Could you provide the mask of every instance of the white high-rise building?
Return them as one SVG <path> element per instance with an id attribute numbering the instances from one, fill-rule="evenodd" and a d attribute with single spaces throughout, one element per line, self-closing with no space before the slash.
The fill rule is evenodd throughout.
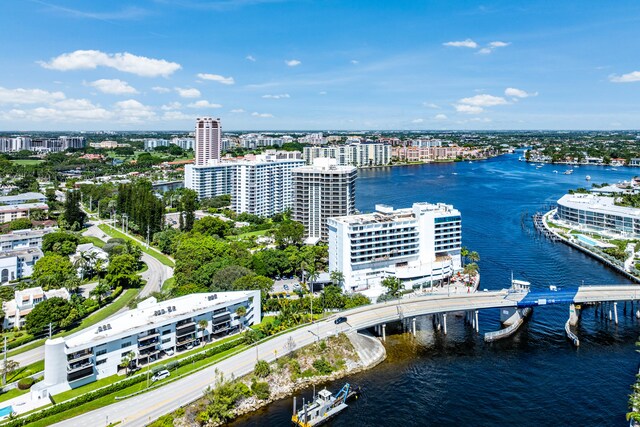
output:
<path id="1" fill-rule="evenodd" d="M 376 297 L 385 292 L 380 283 L 388 275 L 400 279 L 405 289 L 410 289 L 425 286 L 446 279 L 461 268 L 461 213 L 452 206 L 444 204 L 414 203 L 411 208 L 394 210 L 391 206 L 377 205 L 374 213 L 331 218 L 327 220 L 329 232 L 329 271 L 341 271 L 344 276 L 343 286 L 346 291 L 365 293 L 368 297 Z"/>
<path id="2" fill-rule="evenodd" d="M 207 165 L 212 161 L 216 161 L 220 159 L 221 149 L 221 124 L 219 118 L 215 119 L 208 117 L 198 118 L 196 122 L 195 133 L 195 165 Z"/>
<path id="3" fill-rule="evenodd" d="M 355 214 L 355 189 L 357 170 L 354 166 L 338 166 L 336 159 L 326 158 L 316 158 L 312 166 L 304 166 L 293 169 L 293 200 L 292 219 L 302 223 L 305 227 L 305 236 L 310 244 L 316 243 L 321 240 L 326 242 L 328 238 L 327 219 L 331 217 L 337 217 Z"/>
<path id="4" fill-rule="evenodd" d="M 391 163 L 391 145 L 377 142 L 368 142 L 364 143 L 357 143 L 346 145 L 317 147 L 319 146 L 304 147 L 303 152 L 303 156 L 307 164 L 312 165 L 315 158 L 335 158 L 338 165 L 350 165 L 358 167 L 365 167 L 385 165 Z"/>

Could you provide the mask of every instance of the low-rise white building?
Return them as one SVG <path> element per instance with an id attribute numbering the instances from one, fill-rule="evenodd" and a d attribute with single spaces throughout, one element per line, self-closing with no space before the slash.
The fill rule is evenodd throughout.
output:
<path id="1" fill-rule="evenodd" d="M 48 205 L 43 203 L 22 203 L 24 204 L 4 205 L 0 205 L 0 223 L 9 222 L 21 218 L 28 218 L 32 210 L 41 210 L 47 212 L 48 210 Z"/>
<path id="2" fill-rule="evenodd" d="M 29 248 L 13 250 L 12 251 L 0 252 L 0 283 L 4 284 L 17 279 L 30 276 L 33 272 L 33 268 L 38 259 L 42 258 L 44 256 L 40 248 Z"/>
<path id="3" fill-rule="evenodd" d="M 8 196 L 4 196 L 0 197 L 0 205 L 9 205 L 24 204 L 29 202 L 33 202 L 46 203 L 46 197 L 44 194 L 36 192 L 28 192 L 15 195 Z"/>
<path id="4" fill-rule="evenodd" d="M 49 228 L 37 229 L 30 229 L 18 230 L 5 234 L 0 235 L 0 251 L 6 251 L 29 248 L 42 248 L 43 238 L 46 234 L 57 231 L 57 228 L 53 227 L 47 227 Z"/>
<path id="5" fill-rule="evenodd" d="M 95 246 L 92 242 L 78 245 L 74 254 L 70 255 L 70 260 L 73 265 L 76 265 L 81 258 L 85 258 L 86 264 L 81 263 L 77 268 L 78 277 L 84 277 L 87 268 L 95 268 L 96 264 L 101 264 L 101 269 L 105 269 L 108 265 L 109 255 L 102 248 Z"/>
<path id="6" fill-rule="evenodd" d="M 394 276 L 401 280 L 405 289 L 410 289 L 425 286 L 445 279 L 461 268 L 461 213 L 452 206 L 444 204 L 414 203 L 411 208 L 394 210 L 391 206 L 377 205 L 374 213 L 328 218 L 329 240 L 329 271 L 341 271 L 344 276 L 343 286 L 346 292 L 362 292 L 371 297 L 376 297 L 386 291 L 381 286 L 381 281 L 388 276 Z"/>
<path id="7" fill-rule="evenodd" d="M 629 207 L 619 206 L 615 204 L 616 197 L 601 196 L 593 194 L 567 194 L 558 200 L 557 219 L 573 227 L 577 227 L 586 231 L 605 232 L 623 237 L 640 238 L 640 209 Z"/>
<path id="8" fill-rule="evenodd" d="M 260 290 L 248 291 L 191 294 L 158 303 L 153 297 L 140 303 L 137 308 L 112 317 L 99 324 L 66 337 L 50 339 L 45 343 L 45 369 L 44 380 L 32 388 L 32 396 L 44 397 L 48 394 L 55 394 L 116 374 L 124 358 L 132 352 L 134 356 L 131 367 L 145 365 L 162 357 L 167 351 L 178 352 L 193 348 L 198 342 L 207 341 L 225 336 L 261 322 Z M 235 313 L 241 306 L 246 308 L 246 314 L 241 318 Z M 200 323 L 207 323 L 203 328 Z"/>
<path id="9" fill-rule="evenodd" d="M 3 329 L 7 330 L 14 328 L 20 328 L 24 326 L 26 316 L 31 312 L 36 305 L 47 299 L 58 297 L 69 301 L 70 295 L 66 288 L 45 291 L 40 287 L 34 287 L 15 292 L 14 300 L 3 302 L 3 310 L 5 314 Z"/>

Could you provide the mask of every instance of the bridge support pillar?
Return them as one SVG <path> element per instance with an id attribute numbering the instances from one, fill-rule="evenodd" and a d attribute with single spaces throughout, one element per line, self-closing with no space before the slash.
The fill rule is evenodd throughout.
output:
<path id="1" fill-rule="evenodd" d="M 382 324 L 382 337 L 383 341 L 386 341 L 386 324 Z"/>
<path id="2" fill-rule="evenodd" d="M 614 314 L 614 319 L 616 326 L 618 323 L 618 317 L 617 306 L 617 302 L 614 302 L 613 306 L 615 307 L 613 308 Z"/>
<path id="3" fill-rule="evenodd" d="M 609 312 L 609 321 L 613 320 L 612 319 L 612 311 L 610 307 Z"/>
<path id="4" fill-rule="evenodd" d="M 478 310 L 475 310 L 475 326 L 476 332 L 479 332 L 479 327 L 478 314 Z"/>
<path id="5" fill-rule="evenodd" d="M 445 312 L 443 315 L 443 331 L 446 336 L 447 333 L 447 315 Z"/>
<path id="6" fill-rule="evenodd" d="M 414 338 L 416 335 L 416 319 L 415 316 L 412 320 L 412 326 Z"/>
<path id="7" fill-rule="evenodd" d="M 578 317 L 576 309 L 574 304 L 571 304 L 570 307 L 570 314 L 569 321 L 571 326 L 575 326 L 578 322 Z"/>

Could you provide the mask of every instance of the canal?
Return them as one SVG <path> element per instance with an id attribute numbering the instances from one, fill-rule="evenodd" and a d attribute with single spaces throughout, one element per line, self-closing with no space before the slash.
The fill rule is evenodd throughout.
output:
<path id="1" fill-rule="evenodd" d="M 554 426 L 567 425 L 594 426 L 625 425 L 626 400 L 640 360 L 634 350 L 634 344 L 640 332 L 640 321 L 633 318 L 628 310 L 617 326 L 595 315 L 593 308 L 585 310 L 578 329 L 581 345 L 577 350 L 565 339 L 563 327 L 568 315 L 568 306 L 549 306 L 536 309 L 530 321 L 510 340 L 489 344 L 483 342 L 482 333 L 499 328 L 498 311 L 481 311 L 479 336 L 463 325 L 463 319 L 451 319 L 446 337 L 434 332 L 428 318 L 418 321 L 419 332 L 416 339 L 398 332 L 387 340 L 388 359 L 376 368 L 326 385 L 335 391 L 346 381 L 363 386 L 364 396 L 351 404 L 349 410 L 328 424 L 332 426 L 431 426 L 454 425 L 492 426 Z M 596 183 L 612 183 L 631 178 L 636 169 L 582 166 L 569 175 L 562 174 L 569 167 L 548 165 L 539 169 L 518 159 L 517 153 L 479 162 L 439 164 L 360 170 L 357 185 L 357 208 L 363 212 L 372 211 L 377 202 L 405 208 L 417 201 L 450 203 L 461 211 L 463 220 L 463 245 L 480 253 L 481 288 L 498 289 L 508 287 L 511 275 L 531 282 L 534 289 L 555 285 L 568 288 L 586 284 L 629 283 L 626 279 L 575 249 L 540 238 L 533 229 L 530 216 L 553 203 L 569 189 L 588 186 L 586 174 Z M 287 398 L 234 422 L 232 426 L 288 426 L 291 413 L 291 399 Z M 308 399 L 312 390 L 302 394 Z"/>

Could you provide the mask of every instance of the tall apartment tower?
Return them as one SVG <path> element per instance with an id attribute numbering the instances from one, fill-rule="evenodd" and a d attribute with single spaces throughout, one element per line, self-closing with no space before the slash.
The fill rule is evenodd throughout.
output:
<path id="1" fill-rule="evenodd" d="M 219 160 L 221 155 L 221 126 L 219 118 L 215 119 L 208 117 L 201 118 L 197 118 L 195 130 L 195 165 L 207 165 L 212 160 Z"/>
<path id="2" fill-rule="evenodd" d="M 305 226 L 305 234 L 308 243 L 316 243 L 321 240 L 326 242 L 328 238 L 327 218 L 346 216 L 355 214 L 355 184 L 357 176 L 357 169 L 353 166 L 338 166 L 336 159 L 328 158 L 316 158 L 312 165 L 295 168 L 292 172 L 293 184 L 293 203 L 292 218 Z"/>

